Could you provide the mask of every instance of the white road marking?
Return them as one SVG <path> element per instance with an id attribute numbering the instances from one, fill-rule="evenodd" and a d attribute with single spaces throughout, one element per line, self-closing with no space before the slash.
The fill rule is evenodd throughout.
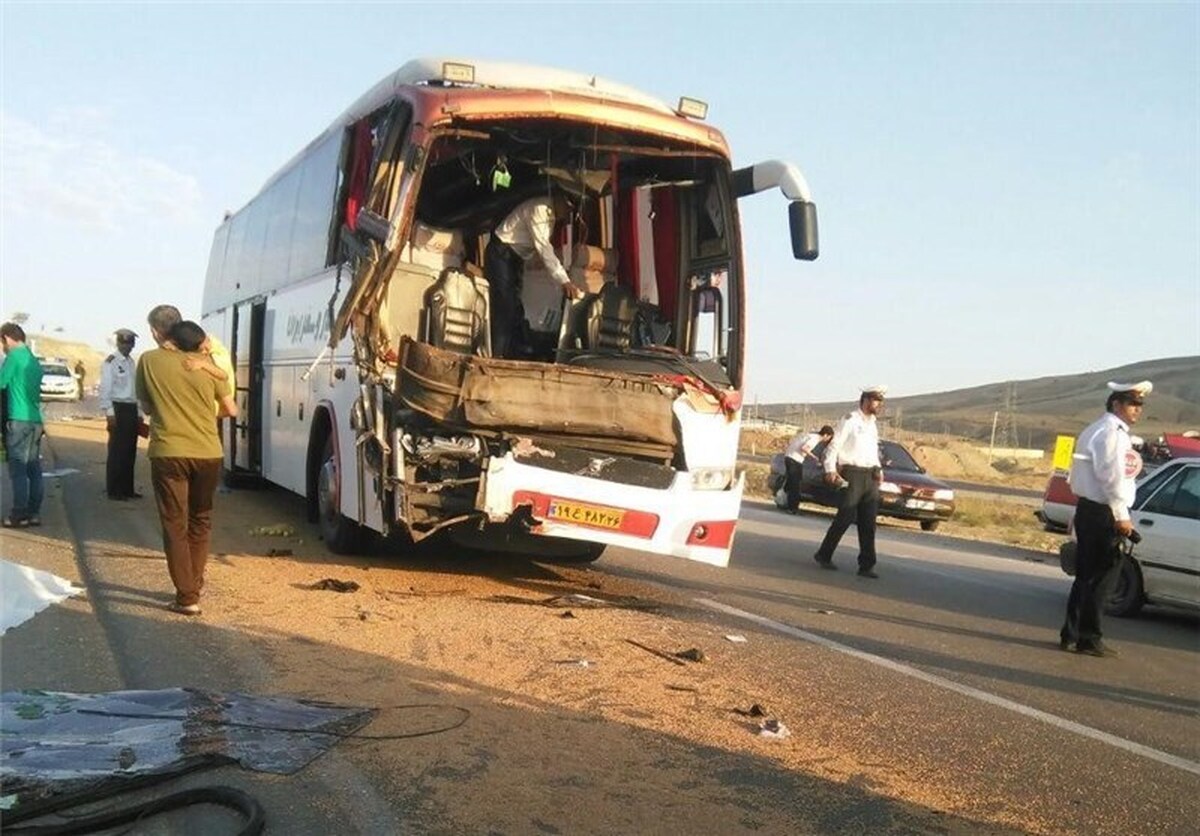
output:
<path id="1" fill-rule="evenodd" d="M 1124 750 L 1131 753 L 1200 776 L 1200 764 L 1099 730 L 1037 709 L 921 670 L 877 655 L 856 649 L 816 634 L 708 599 L 695 599 L 696 603 L 729 615 L 744 619 L 784 634 L 792 636 L 977 700 L 1011 711 L 1056 727 Z"/>

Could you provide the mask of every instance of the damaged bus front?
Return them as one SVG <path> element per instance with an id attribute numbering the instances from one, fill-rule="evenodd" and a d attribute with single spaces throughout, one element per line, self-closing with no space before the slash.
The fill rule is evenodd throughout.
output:
<path id="1" fill-rule="evenodd" d="M 736 469 L 745 341 L 745 286 L 736 198 L 778 186 L 788 198 L 793 254 L 807 260 L 817 255 L 815 210 L 799 171 L 777 161 L 734 172 L 723 137 L 698 119 L 701 103 L 685 99 L 674 109 L 635 90 L 579 74 L 519 66 L 425 60 L 410 63 L 372 89 L 217 232 L 205 301 L 207 323 L 228 335 L 237 356 L 240 398 L 250 414 L 229 432 L 228 466 L 303 491 L 330 547 L 351 552 L 367 531 L 404 534 L 417 540 L 444 528 L 462 545 L 572 560 L 592 560 L 609 544 L 726 565 L 745 481 Z M 554 254 L 578 290 L 565 294 L 538 258 L 527 259 L 520 286 L 523 340 L 506 357 L 493 350 L 498 288 L 490 286 L 484 251 L 497 225 L 525 200 L 562 195 L 553 241 Z M 295 269 L 298 230 L 321 226 L 309 213 L 317 179 L 331 189 L 321 269 Z M 274 229 L 282 239 L 292 205 L 286 264 L 268 276 Z M 254 224 L 255 203 L 263 201 L 265 221 Z M 244 251 L 258 246 L 256 274 Z M 322 180 L 318 157 L 334 168 Z M 290 451 L 303 468 L 283 462 Z"/>

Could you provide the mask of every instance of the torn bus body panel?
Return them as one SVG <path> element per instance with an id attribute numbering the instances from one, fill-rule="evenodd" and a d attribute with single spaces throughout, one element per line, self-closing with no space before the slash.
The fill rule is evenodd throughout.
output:
<path id="1" fill-rule="evenodd" d="M 670 407 L 682 388 L 646 378 L 561 365 L 500 360 L 457 354 L 405 338 L 397 378 L 398 401 L 434 419 L 466 430 L 479 429 L 515 434 L 532 433 L 542 436 L 591 437 L 654 444 L 669 459 L 680 444 Z"/>

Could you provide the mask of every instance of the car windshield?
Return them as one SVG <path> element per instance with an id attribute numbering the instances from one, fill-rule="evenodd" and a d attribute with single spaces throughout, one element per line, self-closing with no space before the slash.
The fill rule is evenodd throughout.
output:
<path id="1" fill-rule="evenodd" d="M 922 472 L 922 469 L 904 447 L 895 442 L 883 441 L 880 445 L 880 459 L 883 466 L 893 470 L 912 472 Z"/>
<path id="2" fill-rule="evenodd" d="M 65 365 L 55 364 L 42 364 L 43 376 L 66 376 L 70 377 L 72 373 L 70 371 Z"/>

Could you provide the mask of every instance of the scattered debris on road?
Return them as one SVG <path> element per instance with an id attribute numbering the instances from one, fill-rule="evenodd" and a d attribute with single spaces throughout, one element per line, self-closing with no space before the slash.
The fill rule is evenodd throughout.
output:
<path id="1" fill-rule="evenodd" d="M 759 735 L 770 739 L 784 739 L 790 736 L 791 732 L 783 723 L 775 719 L 766 719 L 760 726 Z"/>
<path id="2" fill-rule="evenodd" d="M 310 585 L 304 588 L 315 590 L 325 590 L 343 593 L 353 592 L 360 589 L 360 585 L 354 581 L 345 581 L 332 578 L 325 578 Z"/>
<path id="3" fill-rule="evenodd" d="M 749 709 L 745 709 L 734 707 L 731 711 L 742 716 L 749 717 L 765 717 L 768 713 L 761 704 L 753 703 Z"/>
<path id="4" fill-rule="evenodd" d="M 695 648 L 691 648 L 686 650 L 677 652 L 673 655 L 681 659 L 694 662 L 703 662 L 707 661 L 707 657 L 702 650 Z"/>
<path id="5" fill-rule="evenodd" d="M 281 524 L 261 526 L 250 529 L 249 532 L 252 536 L 271 536 L 290 537 L 295 536 L 295 529 L 289 524 Z"/>
<path id="6" fill-rule="evenodd" d="M 638 642 L 632 639 L 625 639 L 630 644 L 654 655 L 680 666 L 684 666 L 687 664 L 679 658 L 675 658 L 678 654 L 674 655 L 661 651 Z"/>
<path id="7" fill-rule="evenodd" d="M 737 634 L 731 634 L 729 635 L 725 635 L 724 638 L 731 642 L 736 643 L 744 643 L 748 641 L 745 636 Z"/>

